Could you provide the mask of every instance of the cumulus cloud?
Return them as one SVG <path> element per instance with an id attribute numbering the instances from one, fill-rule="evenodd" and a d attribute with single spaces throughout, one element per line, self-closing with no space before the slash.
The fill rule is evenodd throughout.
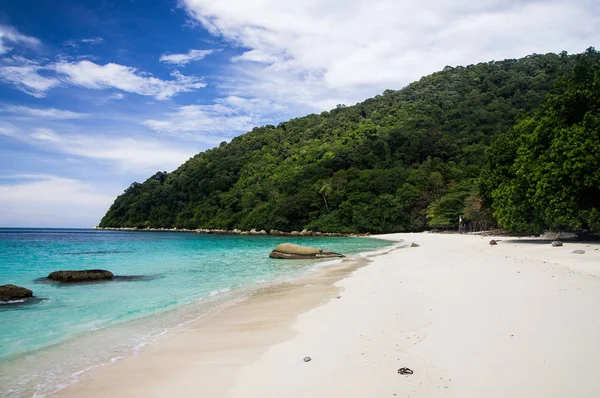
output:
<path id="1" fill-rule="evenodd" d="M 4 111 L 15 114 L 20 116 L 35 117 L 55 119 L 80 119 L 84 118 L 89 117 L 89 114 L 83 113 L 74 112 L 66 110 L 62 110 L 54 108 L 33 108 L 25 106 L 9 106 L 4 108 Z"/>
<path id="2" fill-rule="evenodd" d="M 234 96 L 216 99 L 214 104 L 206 105 L 191 105 L 178 107 L 175 111 L 167 113 L 162 119 L 151 119 L 144 121 L 145 125 L 160 133 L 165 133 L 209 143 L 217 143 L 226 138 L 230 138 L 234 135 L 251 130 L 255 126 L 266 123 L 270 119 L 278 112 L 286 110 L 283 107 L 265 99 L 255 98 L 245 98 Z"/>
<path id="3" fill-rule="evenodd" d="M 60 74 L 65 81 L 73 85 L 93 89 L 102 89 L 113 88 L 128 92 L 146 96 L 152 96 L 159 100 L 164 100 L 182 92 L 188 92 L 207 86 L 201 79 L 182 75 L 178 70 L 171 73 L 173 80 L 163 80 L 142 73 L 135 68 L 113 63 L 99 65 L 90 61 L 85 60 L 76 63 L 62 62 L 53 65 L 53 69 Z"/>
<path id="4" fill-rule="evenodd" d="M 0 79 L 12 84 L 18 89 L 37 98 L 42 98 L 47 95 L 47 91 L 62 84 L 68 84 L 91 89 L 116 89 L 145 96 L 151 96 L 159 100 L 165 100 L 183 92 L 190 92 L 207 86 L 201 78 L 183 75 L 178 71 L 172 71 L 172 80 L 162 80 L 140 71 L 136 68 L 113 63 L 100 65 L 88 60 L 82 60 L 78 62 L 61 61 L 54 63 L 43 65 L 21 58 L 13 58 L 13 64 L 0 67 Z M 40 71 L 55 72 L 54 76 L 41 75 Z"/>
<path id="5" fill-rule="evenodd" d="M 199 50 L 193 49 L 188 51 L 188 53 L 182 54 L 164 54 L 160 56 L 159 60 L 162 62 L 177 65 L 184 65 L 191 62 L 196 61 L 202 60 L 209 54 L 213 53 L 213 50 Z"/>
<path id="6" fill-rule="evenodd" d="M 14 175 L 10 176 L 0 176 L 0 206 L 3 210 L 0 214 L 0 226 L 58 227 L 91 227 L 97 224 L 119 192 L 117 188 L 102 189 L 79 180 L 48 175 Z"/>
<path id="7" fill-rule="evenodd" d="M 515 1 L 483 0 L 475 4 L 469 0 L 448 1 L 436 0 L 413 2 L 390 0 L 367 2 L 360 0 L 334 0 L 299 2 L 272 0 L 181 0 L 189 14 L 213 34 L 235 43 L 248 50 L 233 59 L 234 80 L 227 87 L 230 93 L 239 96 L 268 98 L 278 103 L 290 104 L 300 111 L 323 110 L 340 103 L 353 103 L 389 88 L 399 88 L 420 77 L 450 65 L 458 65 L 523 56 L 532 53 L 557 52 L 563 50 L 579 52 L 600 41 L 600 7 L 587 0 L 539 0 Z"/>
<path id="8" fill-rule="evenodd" d="M 13 49 L 7 45 L 12 44 L 22 44 L 30 47 L 34 47 L 40 45 L 40 40 L 34 37 L 24 35 L 20 33 L 15 29 L 10 26 L 0 25 L 0 55 L 5 54 Z"/>

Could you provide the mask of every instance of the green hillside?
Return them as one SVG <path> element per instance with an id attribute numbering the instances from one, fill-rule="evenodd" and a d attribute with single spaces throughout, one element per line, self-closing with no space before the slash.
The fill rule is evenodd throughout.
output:
<path id="1" fill-rule="evenodd" d="M 259 127 L 215 148 L 196 155 L 171 173 L 159 172 L 142 183 L 134 183 L 117 198 L 100 223 L 101 227 L 145 227 L 272 229 L 286 231 L 308 229 L 325 232 L 384 232 L 422 230 L 429 227 L 443 228 L 456 226 L 459 215 L 472 222 L 494 223 L 491 211 L 481 206 L 493 196 L 480 197 L 479 180 L 485 165 L 490 168 L 485 152 L 495 137 L 510 130 L 516 122 L 531 117 L 551 93 L 558 94 L 564 89 L 554 83 L 572 70 L 579 57 L 564 53 L 559 54 L 533 55 L 523 58 L 446 68 L 396 91 L 391 90 L 353 106 L 340 106 L 330 111 L 294 119 L 279 124 Z"/>

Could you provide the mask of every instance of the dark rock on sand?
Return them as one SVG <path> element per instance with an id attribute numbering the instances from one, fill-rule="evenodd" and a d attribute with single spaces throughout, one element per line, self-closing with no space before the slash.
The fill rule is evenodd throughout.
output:
<path id="1" fill-rule="evenodd" d="M 269 255 L 270 258 L 289 259 L 316 259 L 321 258 L 344 257 L 344 255 L 315 248 L 286 243 L 277 246 Z"/>
<path id="2" fill-rule="evenodd" d="M 573 252 L 571 253 L 578 254 L 585 254 L 585 251 L 583 250 L 578 249 L 578 250 L 571 251 Z"/>
<path id="3" fill-rule="evenodd" d="M 0 301 L 5 301 L 18 300 L 33 297 L 33 292 L 26 288 L 10 284 L 0 286 Z"/>
<path id="4" fill-rule="evenodd" d="M 497 245 L 497 241 L 496 241 L 492 239 L 493 240 L 490 240 L 489 244 L 492 245 Z"/>
<path id="5" fill-rule="evenodd" d="M 77 282 L 88 282 L 93 281 L 112 280 L 114 276 L 112 272 L 105 270 L 101 270 L 95 269 L 93 270 L 65 271 L 55 271 L 48 275 L 48 279 L 60 282 L 72 283 Z"/>
<path id="6" fill-rule="evenodd" d="M 415 247 L 420 247 L 420 245 L 416 243 L 411 243 L 410 247 L 414 248 Z"/>
<path id="7" fill-rule="evenodd" d="M 305 362 L 309 362 L 311 361 L 311 357 L 307 356 L 308 357 L 304 357 L 303 361 Z"/>
<path id="8" fill-rule="evenodd" d="M 551 243 L 552 247 L 561 247 L 563 246 L 562 242 L 558 241 L 554 241 Z"/>

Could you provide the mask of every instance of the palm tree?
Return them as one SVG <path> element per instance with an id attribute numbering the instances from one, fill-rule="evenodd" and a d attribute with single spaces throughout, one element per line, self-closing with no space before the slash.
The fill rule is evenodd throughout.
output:
<path id="1" fill-rule="evenodd" d="M 329 213 L 330 210 L 328 206 L 327 200 L 327 196 L 332 192 L 332 188 L 330 183 L 325 181 L 319 190 L 319 192 L 323 197 L 326 207 Z"/>

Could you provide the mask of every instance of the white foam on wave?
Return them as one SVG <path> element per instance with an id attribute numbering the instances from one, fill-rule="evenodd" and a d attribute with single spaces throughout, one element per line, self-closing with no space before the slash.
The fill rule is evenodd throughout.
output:
<path id="1" fill-rule="evenodd" d="M 25 299 L 18 299 L 16 300 L 0 301 L 0 305 L 11 304 L 21 303 L 25 302 Z"/>
<path id="2" fill-rule="evenodd" d="M 219 294 L 227 293 L 227 292 L 231 291 L 231 288 L 223 288 L 221 289 L 217 289 L 210 292 L 209 293 L 208 297 L 213 297 Z"/>

